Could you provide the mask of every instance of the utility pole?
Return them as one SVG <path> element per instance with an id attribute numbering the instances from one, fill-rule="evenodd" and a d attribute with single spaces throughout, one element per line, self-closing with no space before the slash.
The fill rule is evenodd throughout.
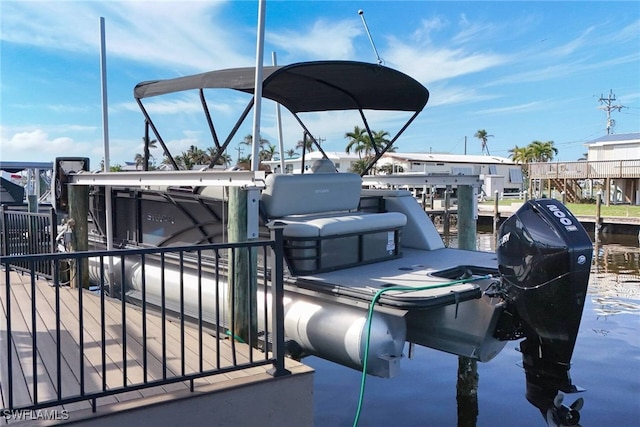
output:
<path id="1" fill-rule="evenodd" d="M 238 153 L 238 162 L 239 164 L 239 160 L 243 153 L 243 150 L 241 146 L 239 144 L 236 149 L 236 150 Z"/>
<path id="2" fill-rule="evenodd" d="M 613 129 L 615 125 L 615 121 L 611 117 L 611 111 L 616 110 L 619 112 L 622 108 L 626 108 L 625 106 L 618 104 L 613 106 L 613 102 L 617 100 L 611 89 L 607 99 L 602 94 L 599 100 L 600 104 L 605 104 L 597 108 L 605 111 L 607 115 L 607 124 L 606 126 L 608 135 L 613 133 Z"/>

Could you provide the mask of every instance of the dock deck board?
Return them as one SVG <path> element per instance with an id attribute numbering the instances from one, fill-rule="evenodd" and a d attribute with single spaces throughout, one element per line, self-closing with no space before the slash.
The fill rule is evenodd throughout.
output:
<path id="1" fill-rule="evenodd" d="M 79 395 L 81 390 L 80 378 L 84 375 L 84 392 L 98 392 L 144 382 L 144 355 L 146 354 L 147 382 L 163 378 L 163 348 L 162 317 L 155 310 L 147 309 L 145 323 L 141 307 L 104 297 L 104 344 L 102 338 L 102 301 L 98 294 L 84 290 L 50 286 L 49 282 L 14 272 L 9 272 L 10 292 L 7 302 L 6 271 L 0 271 L 0 359 L 0 399 L 3 408 L 9 407 L 8 380 L 7 340 L 11 338 L 13 406 L 17 407 L 57 399 L 59 387 L 61 398 Z M 219 357 L 221 368 L 233 366 L 233 349 L 228 339 L 219 339 L 205 328 L 201 333 L 196 326 L 167 315 L 164 321 L 165 334 L 166 378 L 199 372 L 201 363 L 204 370 L 215 369 Z M 188 389 L 188 382 L 177 382 L 99 398 L 95 404 L 103 405 Z M 201 378 L 194 381 L 194 386 L 218 383 L 264 372 L 269 366 L 234 371 Z M 235 356 L 237 363 L 247 363 L 249 359 L 249 347 L 241 343 L 235 343 Z M 89 399 L 58 407 L 72 411 L 91 408 Z M 59 294 L 59 341 L 57 335 L 56 298 Z M 7 311 L 10 307 L 11 337 L 8 336 Z M 265 357 L 264 353 L 254 350 L 254 357 Z M 33 349 L 34 333 L 37 346 L 35 355 Z M 123 306 L 126 331 L 123 335 Z M 60 353 L 60 368 L 56 361 Z M 61 372 L 58 386 L 58 368 Z M 146 340 L 142 329 L 146 327 Z M 34 382 L 34 363 L 36 378 Z"/>

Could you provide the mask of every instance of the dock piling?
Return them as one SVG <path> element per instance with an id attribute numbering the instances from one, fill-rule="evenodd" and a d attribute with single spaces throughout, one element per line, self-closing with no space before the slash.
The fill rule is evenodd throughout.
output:
<path id="1" fill-rule="evenodd" d="M 477 360 L 459 355 L 458 362 L 457 384 L 458 426 L 475 426 L 478 413 L 478 401 L 477 397 L 478 383 Z M 457 192 L 458 196 L 458 248 L 468 250 L 476 250 L 477 245 L 476 241 L 477 235 L 477 210 L 475 207 L 475 192 L 473 187 L 465 185 L 458 186 Z M 496 202 L 498 192 L 496 190 Z"/>

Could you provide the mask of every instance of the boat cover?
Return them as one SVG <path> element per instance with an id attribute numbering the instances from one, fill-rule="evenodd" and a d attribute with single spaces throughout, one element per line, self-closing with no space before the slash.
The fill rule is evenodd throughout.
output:
<path id="1" fill-rule="evenodd" d="M 293 113 L 321 111 L 358 109 L 366 110 L 407 111 L 420 112 L 428 102 L 429 92 L 423 85 L 408 75 L 382 65 L 351 61 L 314 61 L 281 66 L 267 66 L 263 68 L 263 97 L 275 101 L 284 106 Z M 189 90 L 213 88 L 227 88 L 253 94 L 255 86 L 255 67 L 248 67 L 212 71 L 195 75 L 163 80 L 150 81 L 139 83 L 134 89 L 134 98 L 141 99 L 171 93 Z"/>

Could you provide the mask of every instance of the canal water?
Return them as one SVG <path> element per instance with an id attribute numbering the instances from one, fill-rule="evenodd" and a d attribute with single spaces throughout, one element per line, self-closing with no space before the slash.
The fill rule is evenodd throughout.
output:
<path id="1" fill-rule="evenodd" d="M 571 375 L 574 383 L 587 391 L 565 396 L 565 403 L 570 403 L 579 397 L 585 398 L 580 423 L 583 427 L 640 427 L 640 250 L 637 235 L 604 235 L 594 245 L 594 255 L 587 299 L 572 362 Z M 456 390 L 458 357 L 416 346 L 412 359 L 402 359 L 399 375 L 389 380 L 368 376 L 359 426 L 430 426 L 437 427 L 470 425 L 458 421 Z M 475 427 L 543 427 L 547 424 L 538 410 L 525 399 L 525 377 L 517 342 L 510 342 L 496 358 L 487 363 L 478 363 L 478 410 Z M 359 398 L 361 373 L 315 357 L 308 357 L 303 362 L 315 369 L 314 403 L 315 426 L 352 426 Z M 494 237 L 488 233 L 479 233 L 477 247 L 481 250 L 494 250 Z M 450 237 L 451 247 L 455 246 L 455 237 Z"/>

